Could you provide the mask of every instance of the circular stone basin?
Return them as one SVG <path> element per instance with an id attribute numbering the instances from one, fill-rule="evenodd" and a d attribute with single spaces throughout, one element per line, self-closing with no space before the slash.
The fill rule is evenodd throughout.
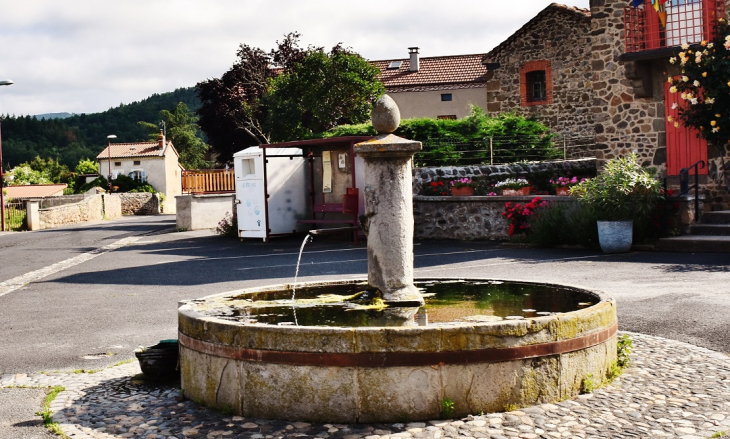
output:
<path id="1" fill-rule="evenodd" d="M 179 309 L 179 334 L 181 376 L 184 396 L 209 406 L 251 417 L 346 423 L 401 422 L 497 411 L 562 400 L 578 394 L 583 380 L 590 379 L 596 387 L 602 384 L 616 359 L 616 302 L 602 294 L 569 287 L 521 282 L 440 280 L 417 283 L 427 300 L 424 308 L 377 308 L 363 282 L 327 282 L 298 284 L 294 303 L 290 285 L 251 288 L 185 302 Z"/>

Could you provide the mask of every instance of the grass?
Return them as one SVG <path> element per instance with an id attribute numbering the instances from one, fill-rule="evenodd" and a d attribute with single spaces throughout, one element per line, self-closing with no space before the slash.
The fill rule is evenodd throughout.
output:
<path id="1" fill-rule="evenodd" d="M 710 437 L 713 438 L 727 438 L 728 436 L 726 431 L 717 431 Z"/>
<path id="2" fill-rule="evenodd" d="M 454 414 L 455 407 L 454 405 L 454 401 L 450 399 L 446 398 L 445 399 L 441 401 L 441 413 L 444 419 L 451 419 Z"/>
<path id="3" fill-rule="evenodd" d="M 65 390 L 65 388 L 61 386 L 57 386 L 50 388 L 46 396 L 42 412 L 37 412 L 36 414 L 42 417 L 44 424 L 49 431 L 65 439 L 69 437 L 65 435 L 58 424 L 52 420 L 52 413 L 50 409 L 51 404 L 56 397 L 60 392 Z"/>

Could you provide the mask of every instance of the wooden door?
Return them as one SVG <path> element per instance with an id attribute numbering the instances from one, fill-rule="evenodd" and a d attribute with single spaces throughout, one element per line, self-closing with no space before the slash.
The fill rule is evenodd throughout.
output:
<path id="1" fill-rule="evenodd" d="M 670 84 L 665 81 L 665 108 L 667 171 L 667 175 L 678 175 L 681 168 L 685 168 L 690 166 L 701 160 L 707 162 L 707 142 L 699 136 L 699 131 L 694 129 L 688 128 L 679 123 L 679 127 L 675 127 L 675 122 L 679 121 L 679 106 L 685 104 L 681 98 L 680 93 L 669 93 Z M 698 170 L 700 174 L 707 174 L 707 167 Z M 671 109 L 674 103 L 678 104 L 677 109 Z M 671 122 L 668 120 L 671 115 Z"/>

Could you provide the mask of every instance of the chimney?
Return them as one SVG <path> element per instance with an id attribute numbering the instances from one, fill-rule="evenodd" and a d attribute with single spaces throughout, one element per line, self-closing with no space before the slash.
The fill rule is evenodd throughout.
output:
<path id="1" fill-rule="evenodd" d="M 418 72 L 419 68 L 418 47 L 409 47 L 410 63 L 410 69 L 408 69 L 412 72 Z"/>
<path id="2" fill-rule="evenodd" d="M 163 149 L 165 148 L 165 137 L 162 130 L 160 130 L 160 133 L 158 137 L 158 143 L 160 148 Z"/>

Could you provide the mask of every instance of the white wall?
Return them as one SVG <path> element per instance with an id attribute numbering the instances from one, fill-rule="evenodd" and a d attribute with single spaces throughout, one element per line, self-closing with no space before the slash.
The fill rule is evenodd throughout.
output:
<path id="1" fill-rule="evenodd" d="M 487 105 L 486 85 L 482 88 L 444 90 L 416 92 L 400 92 L 394 93 L 388 92 L 389 96 L 394 99 L 400 110 L 401 119 L 426 117 L 435 118 L 439 116 L 454 115 L 459 119 L 469 115 L 469 105 L 476 105 L 486 110 Z M 452 101 L 441 101 L 441 95 L 452 93 Z"/>

